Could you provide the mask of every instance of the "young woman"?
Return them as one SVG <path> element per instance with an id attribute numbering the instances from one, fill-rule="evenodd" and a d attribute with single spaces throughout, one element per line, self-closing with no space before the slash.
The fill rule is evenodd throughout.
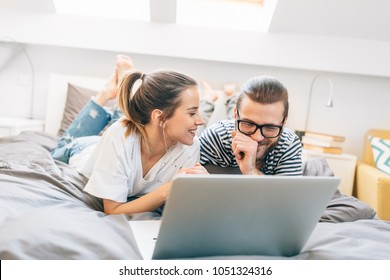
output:
<path id="1" fill-rule="evenodd" d="M 101 138 L 81 137 L 96 134 L 107 124 L 110 116 L 98 103 L 102 94 L 86 106 L 73 123 L 52 153 L 55 158 L 60 158 L 65 154 L 70 157 L 70 164 L 75 161 L 79 171 L 90 179 L 83 190 L 103 200 L 105 214 L 129 214 L 150 211 L 154 211 L 164 204 L 169 192 L 173 176 L 178 173 L 208 173 L 199 163 L 199 141 L 195 135 L 197 127 L 205 123 L 199 112 L 199 94 L 196 81 L 186 75 L 171 71 L 162 70 L 146 74 L 137 71 L 127 72 L 120 80 L 118 91 L 118 101 L 119 107 L 124 116 L 114 123 L 106 130 Z M 106 90 L 105 97 L 116 94 Z M 89 145 L 94 142 L 98 145 Z"/>

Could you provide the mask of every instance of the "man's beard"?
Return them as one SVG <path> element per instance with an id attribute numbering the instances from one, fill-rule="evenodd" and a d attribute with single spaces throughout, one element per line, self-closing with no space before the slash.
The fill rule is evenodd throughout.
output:
<path id="1" fill-rule="evenodd" d="M 265 159 L 270 152 L 276 147 L 279 141 L 280 137 L 281 136 L 279 136 L 276 141 L 275 141 L 266 149 L 261 157 L 256 158 L 256 166 L 259 171 L 263 166 L 265 162 Z M 267 140 L 263 141 L 265 140 L 258 142 L 258 147 L 265 145 L 267 145 L 269 142 Z"/>

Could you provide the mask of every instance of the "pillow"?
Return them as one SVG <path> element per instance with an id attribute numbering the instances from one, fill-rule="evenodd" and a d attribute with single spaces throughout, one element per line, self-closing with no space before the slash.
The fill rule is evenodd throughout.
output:
<path id="1" fill-rule="evenodd" d="M 60 128 L 58 132 L 58 136 L 62 136 L 65 131 L 85 105 L 91 98 L 97 94 L 97 91 L 78 86 L 74 85 L 75 84 L 68 83 L 67 97 L 63 116 Z"/>
<path id="2" fill-rule="evenodd" d="M 389 175 L 390 175 L 390 139 L 383 139 L 376 137 L 369 136 L 370 143 L 373 151 L 374 159 L 375 164 L 378 169 Z"/>

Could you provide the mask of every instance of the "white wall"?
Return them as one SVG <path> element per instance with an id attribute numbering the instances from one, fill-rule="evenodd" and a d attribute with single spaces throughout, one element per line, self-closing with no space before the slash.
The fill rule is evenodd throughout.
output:
<path id="1" fill-rule="evenodd" d="M 328 86 L 321 78 L 317 79 L 312 95 L 310 117 L 307 129 L 332 134 L 346 135 L 345 152 L 354 154 L 360 157 L 364 133 L 370 128 L 377 128 L 390 129 L 390 78 L 332 73 L 323 72 L 322 76 L 332 79 L 334 90 L 334 108 L 326 108 L 324 105 L 328 96 Z M 310 85 L 313 79 L 319 72 L 303 70 L 211 61 L 135 54 L 129 54 L 133 59 L 136 67 L 147 72 L 157 68 L 166 68 L 173 69 L 190 74 L 199 81 L 206 79 L 213 87 L 220 88 L 223 83 L 230 82 L 241 84 L 250 77 L 262 74 L 273 75 L 279 78 L 288 88 L 290 95 L 290 116 L 288 122 L 290 128 L 299 130 L 304 128 Z M 101 77 L 108 77 L 113 70 L 116 52 L 36 45 L 28 45 L 27 49 L 30 54 L 35 67 L 36 74 L 34 114 L 35 118 L 44 118 L 45 114 L 49 74 L 55 73 Z M 6 71 L 0 72 L 0 92 L 2 100 L 0 104 L 0 116 L 27 117 L 29 106 L 29 87 L 20 84 L 28 84 L 28 69 L 22 57 L 18 57 L 19 65 L 15 63 L 9 66 Z"/>

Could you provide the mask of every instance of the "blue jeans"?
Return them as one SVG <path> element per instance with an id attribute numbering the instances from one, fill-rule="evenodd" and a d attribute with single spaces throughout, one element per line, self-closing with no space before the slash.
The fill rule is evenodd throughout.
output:
<path id="1" fill-rule="evenodd" d="M 69 163 L 69 158 L 76 154 L 77 154 L 86 148 L 97 143 L 100 138 L 99 134 L 106 126 L 111 124 L 121 117 L 121 113 L 115 109 L 112 115 L 99 105 L 92 100 L 91 99 L 84 107 L 62 136 L 57 145 L 51 152 L 52 157 L 57 160 L 61 161 L 65 163 Z"/>

